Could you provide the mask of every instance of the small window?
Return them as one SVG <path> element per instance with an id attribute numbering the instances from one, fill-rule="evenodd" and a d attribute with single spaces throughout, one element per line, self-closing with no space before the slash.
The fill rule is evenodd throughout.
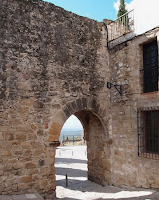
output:
<path id="1" fill-rule="evenodd" d="M 154 41 L 147 44 L 143 45 L 143 79 L 143 92 L 146 93 L 156 91 L 158 91 L 158 53 L 157 40 Z"/>
<path id="2" fill-rule="evenodd" d="M 138 110 L 138 155 L 144 157 L 148 158 L 159 159 L 159 110 L 155 109 L 152 109 L 144 111 Z"/>

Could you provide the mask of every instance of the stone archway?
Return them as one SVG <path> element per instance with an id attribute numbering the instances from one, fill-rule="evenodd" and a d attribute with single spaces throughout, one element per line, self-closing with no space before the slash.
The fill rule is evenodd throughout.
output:
<path id="1" fill-rule="evenodd" d="M 52 122 L 50 125 L 49 132 L 48 140 L 51 144 L 49 145 L 58 146 L 59 142 L 60 133 L 63 125 L 68 118 L 73 114 L 80 120 L 83 125 L 87 144 L 88 167 L 88 178 L 89 180 L 97 183 L 103 185 L 108 185 L 110 182 L 111 175 L 110 170 L 110 158 L 109 141 L 107 131 L 107 126 L 103 119 L 102 113 L 98 104 L 95 99 L 90 99 L 82 98 L 69 103 L 65 106 L 53 117 Z"/>
<path id="2" fill-rule="evenodd" d="M 100 104 L 99 106 L 95 98 L 92 99 L 82 98 L 81 99 L 77 99 L 74 101 L 68 103 L 59 110 L 53 117 L 50 121 L 51 121 L 50 126 L 49 124 L 49 129 L 48 142 L 52 143 L 53 142 L 58 142 L 59 140 L 60 132 L 66 120 L 73 114 L 78 115 L 74 113 L 76 113 L 79 111 L 84 110 L 88 110 L 90 111 L 99 118 L 100 121 L 102 126 L 103 126 L 105 138 L 106 141 L 109 141 L 109 136 L 107 130 L 107 125 L 105 121 L 103 119 L 105 114 L 105 110 L 101 109 L 100 108 Z"/>

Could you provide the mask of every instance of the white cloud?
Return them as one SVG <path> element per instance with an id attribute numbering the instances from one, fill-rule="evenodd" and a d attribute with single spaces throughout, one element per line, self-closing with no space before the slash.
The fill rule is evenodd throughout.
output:
<path id="1" fill-rule="evenodd" d="M 132 0 L 132 2 L 128 4 L 129 3 L 125 3 L 126 7 L 126 8 L 128 11 L 133 9 L 133 6 L 134 2 Z M 120 0 L 116 0 L 118 1 L 114 2 L 114 7 L 116 11 L 117 13 L 119 8 L 120 2 Z"/>
<path id="2" fill-rule="evenodd" d="M 120 2 L 120 0 L 116 0 L 118 1 L 114 2 L 114 7 L 116 10 L 117 13 L 119 8 Z"/>
<path id="3" fill-rule="evenodd" d="M 135 31 L 138 35 L 139 34 L 143 33 L 155 27 L 159 26 L 159 10 L 158 12 L 159 4 L 159 0 L 133 0 L 129 3 L 130 4 L 126 3 L 126 7 L 128 11 L 134 9 L 134 13 L 135 27 Z M 116 10 L 117 11 L 119 7 L 119 0 L 115 1 L 117 2 L 114 2 L 114 6 Z"/>

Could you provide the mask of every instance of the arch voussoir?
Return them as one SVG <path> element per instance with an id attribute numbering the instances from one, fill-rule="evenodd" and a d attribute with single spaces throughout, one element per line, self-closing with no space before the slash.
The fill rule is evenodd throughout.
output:
<path id="1" fill-rule="evenodd" d="M 83 108 L 83 109 L 87 109 L 88 105 L 87 106 L 88 102 L 86 98 L 82 98 L 81 101 Z"/>
<path id="2" fill-rule="evenodd" d="M 71 101 L 73 102 L 68 103 L 73 109 L 73 111 L 77 111 L 78 109 L 78 105 L 77 107 L 76 101 Z"/>
<path id="3" fill-rule="evenodd" d="M 99 110 L 100 106 L 97 102 L 96 99 L 93 98 L 91 102 L 91 108 L 95 113 L 99 114 Z"/>
<path id="4" fill-rule="evenodd" d="M 76 99 L 75 101 L 69 102 L 64 106 L 60 109 L 60 110 L 54 117 L 50 126 L 49 130 L 49 134 L 48 141 L 52 143 L 52 142 L 59 141 L 59 139 L 61 131 L 62 128 L 67 119 L 73 114 L 74 114 L 82 110 L 87 110 L 91 111 L 96 115 L 98 116 L 102 123 L 103 124 L 104 124 L 102 119 L 102 115 L 103 111 L 100 108 L 100 106 L 95 98 L 82 98 L 80 99 Z"/>
<path id="5" fill-rule="evenodd" d="M 78 109 L 78 110 L 82 110 L 83 109 L 83 105 L 81 101 L 81 99 L 77 99 L 76 102 Z"/>
<path id="6" fill-rule="evenodd" d="M 71 106 L 67 106 L 67 105 L 63 107 L 63 111 L 64 113 L 67 117 L 68 119 L 73 113 L 72 114 L 73 110 L 71 108 Z"/>
<path id="7" fill-rule="evenodd" d="M 55 143 L 55 145 L 58 141 L 59 143 L 59 138 L 61 131 L 61 130 L 63 126 L 64 121 L 68 120 L 67 119 L 67 117 L 65 113 L 61 110 L 60 110 L 53 119 L 51 124 L 50 125 L 48 138 L 48 142 L 51 143 Z"/>

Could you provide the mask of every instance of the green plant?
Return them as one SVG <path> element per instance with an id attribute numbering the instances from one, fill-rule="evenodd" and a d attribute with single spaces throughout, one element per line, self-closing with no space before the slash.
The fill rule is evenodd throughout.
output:
<path id="1" fill-rule="evenodd" d="M 125 0 L 120 0 L 120 4 L 118 12 L 117 17 L 119 17 L 126 13 L 127 11 L 125 5 Z"/>

